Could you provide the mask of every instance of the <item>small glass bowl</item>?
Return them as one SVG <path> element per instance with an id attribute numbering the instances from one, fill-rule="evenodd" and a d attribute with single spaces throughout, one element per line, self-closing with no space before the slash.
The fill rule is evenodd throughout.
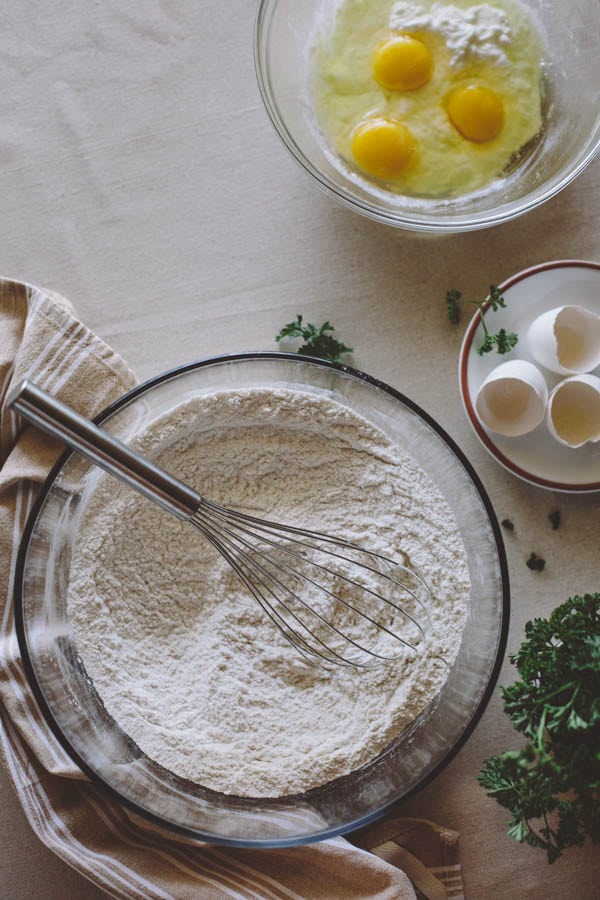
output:
<path id="1" fill-rule="evenodd" d="M 452 199 L 418 199 L 383 191 L 370 191 L 363 179 L 358 179 L 329 153 L 314 118 L 310 90 L 310 49 L 316 20 L 336 5 L 334 0 L 260 0 L 255 26 L 255 62 L 259 88 L 268 113 L 282 141 L 298 162 L 315 178 L 318 185 L 343 204 L 368 217 L 392 226 L 423 232 L 438 233 L 462 232 L 493 226 L 515 218 L 535 208 L 557 194 L 580 174 L 598 153 L 600 146 L 600 4 L 593 0 L 520 0 L 536 20 L 542 23 L 549 57 L 545 62 L 547 90 L 546 129 L 543 138 L 523 164 L 491 189 Z"/>
<path id="2" fill-rule="evenodd" d="M 30 684 L 53 733 L 84 773 L 133 810 L 158 825 L 189 838 L 238 846 L 285 846 L 319 840 L 357 828 L 383 814 L 392 803 L 417 789 L 444 767 L 472 732 L 493 690 L 505 648 L 509 610 L 507 567 L 501 535 L 494 512 L 477 476 L 457 446 L 430 417 L 400 393 L 362 373 L 343 366 L 289 354 L 255 353 L 206 360 L 166 372 L 127 393 L 95 419 L 125 444 L 163 414 L 196 395 L 238 388 L 292 388 L 339 401 L 381 429 L 396 445 L 411 452 L 440 489 L 454 513 L 467 551 L 472 588 L 467 620 L 458 656 L 438 697 L 389 747 L 361 769 L 302 794 L 270 799 L 236 797 L 208 789 L 176 776 L 146 756 L 107 712 L 80 658 L 67 608 L 71 553 L 82 504 L 88 503 L 95 467 L 76 453 L 66 452 L 49 475 L 27 524 L 20 549 L 15 580 L 15 612 L 20 648 Z"/>

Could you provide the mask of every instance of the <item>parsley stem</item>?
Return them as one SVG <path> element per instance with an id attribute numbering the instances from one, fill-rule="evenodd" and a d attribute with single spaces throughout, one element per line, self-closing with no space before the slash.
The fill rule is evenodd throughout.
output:
<path id="1" fill-rule="evenodd" d="M 484 332 L 486 338 L 490 337 L 488 329 L 486 325 L 484 314 L 480 303 L 479 306 L 479 314 L 480 322 Z"/>
<path id="2" fill-rule="evenodd" d="M 560 686 L 554 690 L 540 698 L 532 700 L 532 706 L 537 707 L 544 706 L 557 695 L 562 694 L 569 690 L 573 690 L 574 693 L 567 706 L 571 705 L 581 686 L 574 681 L 571 681 L 566 684 Z"/>
<path id="3" fill-rule="evenodd" d="M 547 815 L 544 811 L 543 816 L 543 820 L 545 824 L 545 831 L 549 838 L 555 839 L 553 844 L 551 839 L 547 842 L 552 846 L 555 846 L 558 836 L 555 830 L 551 828 L 550 824 L 547 817 Z"/>
<path id="4" fill-rule="evenodd" d="M 477 351 L 480 356 L 490 352 L 494 349 L 500 354 L 508 353 L 518 343 L 518 335 L 512 332 L 508 333 L 503 327 L 496 333 L 490 333 L 483 313 L 490 311 L 495 312 L 500 308 L 505 308 L 506 304 L 499 289 L 493 285 L 490 285 L 490 292 L 486 299 L 481 301 L 469 299 L 463 299 L 461 292 L 454 289 L 448 290 L 445 297 L 447 318 L 454 326 L 460 322 L 460 305 L 469 305 L 476 306 L 484 336 L 483 342 Z"/>

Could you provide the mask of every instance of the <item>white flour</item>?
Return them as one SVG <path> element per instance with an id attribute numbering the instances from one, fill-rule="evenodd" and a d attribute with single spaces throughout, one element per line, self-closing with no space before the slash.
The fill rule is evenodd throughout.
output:
<path id="1" fill-rule="evenodd" d="M 412 458 L 392 447 L 384 435 L 348 409 L 328 399 L 286 390 L 254 390 L 219 393 L 191 400 L 158 422 L 138 442 L 137 447 L 212 500 L 259 515 L 340 534 L 390 556 L 405 552 L 430 583 L 434 596 L 427 649 L 419 658 L 365 671 L 325 671 L 308 663 L 292 649 L 200 534 L 107 476 L 101 475 L 82 519 L 72 561 L 69 606 L 81 658 L 109 712 L 149 757 L 177 774 L 216 790 L 246 796 L 279 796 L 304 791 L 359 768 L 379 754 L 434 698 L 447 676 L 447 666 L 457 653 L 465 618 L 469 584 L 464 548 L 451 512 L 437 488 Z"/>
<path id="2" fill-rule="evenodd" d="M 503 48 L 511 44 L 511 29 L 508 16 L 505 11 L 488 4 L 471 5 L 464 9 L 451 4 L 434 3 L 429 9 L 417 3 L 399 2 L 393 7 L 390 17 L 390 29 L 396 31 L 406 31 L 419 30 L 436 32 L 445 38 L 447 46 L 453 53 L 450 65 L 458 67 L 471 60 L 490 60 L 500 64 L 508 64 L 508 59 Z"/>

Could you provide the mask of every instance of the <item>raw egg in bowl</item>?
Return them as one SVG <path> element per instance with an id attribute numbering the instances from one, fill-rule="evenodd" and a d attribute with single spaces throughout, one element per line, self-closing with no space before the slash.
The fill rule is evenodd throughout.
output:
<path id="1" fill-rule="evenodd" d="M 409 3 L 378 0 L 366 4 L 350 0 L 260 0 L 256 26 L 255 59 L 260 91 L 274 126 L 291 153 L 328 193 L 358 212 L 388 224 L 419 231 L 442 232 L 471 230 L 497 224 L 531 210 L 561 190 L 589 164 L 600 146 L 600 111 L 597 86 L 600 82 L 600 9 L 594 2 L 579 4 L 576 17 L 568 0 L 557 0 L 549 10 L 543 0 L 493 0 L 487 4 L 466 0 L 413 0 Z"/>

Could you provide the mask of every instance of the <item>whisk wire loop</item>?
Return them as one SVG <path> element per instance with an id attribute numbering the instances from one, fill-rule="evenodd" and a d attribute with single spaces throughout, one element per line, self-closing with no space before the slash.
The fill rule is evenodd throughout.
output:
<path id="1" fill-rule="evenodd" d="M 415 617 L 391 597 L 387 597 L 367 584 L 361 584 L 346 571 L 334 571 L 318 560 L 324 555 L 384 581 L 392 591 L 402 592 L 422 609 L 426 609 L 415 588 L 410 587 L 407 579 L 401 584 L 389 573 L 381 570 L 384 565 L 406 574 L 425 592 L 428 588 L 416 573 L 382 555 L 358 546 L 347 540 L 293 526 L 288 526 L 255 517 L 249 514 L 224 508 L 204 499 L 190 521 L 204 533 L 210 533 L 213 546 L 223 545 L 223 555 L 230 563 L 235 557 L 234 569 L 247 586 L 252 585 L 251 592 L 285 637 L 300 649 L 328 661 L 365 668 L 395 658 L 399 652 L 382 652 L 380 636 L 385 635 L 412 653 L 416 653 L 420 642 L 425 639 L 425 631 Z M 307 586 L 316 590 L 318 597 L 328 599 L 352 613 L 369 626 L 379 640 L 370 646 L 347 631 L 342 631 L 331 618 L 324 615 L 302 596 Z M 334 575 L 342 585 L 359 591 L 361 599 L 374 598 L 387 613 L 403 617 L 413 628 L 412 640 L 408 640 L 368 610 L 359 608 L 339 591 L 335 592 L 317 577 Z M 302 607 L 304 619 L 297 615 L 290 603 Z M 358 651 L 359 655 L 347 656 L 348 649 Z M 290 559 L 301 564 L 301 570 L 290 563 Z M 272 550 L 276 550 L 277 558 L 273 559 Z M 307 614 L 313 628 L 306 623 Z"/>
<path id="2" fill-rule="evenodd" d="M 383 555 L 359 546 L 345 539 L 334 537 L 328 534 L 276 523 L 233 510 L 221 507 L 203 498 L 202 505 L 209 507 L 214 514 L 228 521 L 233 521 L 238 529 L 240 521 L 248 525 L 248 533 L 265 543 L 300 559 L 304 559 L 301 553 L 295 553 L 280 541 L 270 540 L 261 533 L 277 536 L 285 535 L 287 541 L 299 547 L 315 550 L 346 562 L 357 563 L 352 558 L 322 546 L 316 547 L 315 542 L 334 546 L 361 554 L 363 558 L 373 560 L 409 574 L 425 588 L 425 584 L 414 570 Z M 422 626 L 401 607 L 389 598 L 383 598 L 380 594 L 365 586 L 365 592 L 385 601 L 408 619 L 422 632 Z M 405 583 L 402 587 L 422 609 L 427 608 L 417 593 Z M 381 569 L 361 561 L 360 568 L 382 577 Z M 329 571 L 326 567 L 312 560 L 312 566 L 325 572 Z M 290 537 L 291 534 L 311 538 L 312 542 L 303 541 Z M 352 583 L 352 579 L 340 572 L 337 577 Z M 343 598 L 339 598 L 342 603 L 353 609 Z M 395 580 L 389 575 L 384 575 L 390 582 Z M 195 516 L 200 515 L 200 507 Z"/>
<path id="3" fill-rule="evenodd" d="M 342 631 L 332 622 L 327 619 L 275 574 L 271 572 L 258 560 L 273 564 L 267 553 L 259 550 L 256 546 L 230 529 L 216 528 L 214 524 L 207 526 L 206 521 L 197 515 L 190 520 L 209 539 L 211 543 L 228 561 L 285 637 L 294 644 L 299 641 L 304 652 L 313 653 L 330 663 L 332 655 L 341 664 L 368 667 L 374 662 L 364 662 L 357 658 L 349 660 L 336 651 L 308 626 L 282 598 L 281 593 L 277 593 L 274 587 L 290 597 L 343 641 L 351 645 L 363 653 L 382 661 L 391 660 L 393 656 L 380 654 Z M 279 562 L 279 567 L 287 572 L 292 578 L 312 585 L 334 601 L 342 603 L 397 640 L 403 640 L 391 631 L 307 575 L 301 575 L 288 564 Z M 308 643 L 306 637 L 299 633 L 265 596 L 257 586 L 254 577 L 258 580 L 262 587 L 309 636 L 313 643 L 313 647 Z M 268 541 L 270 545 L 300 559 L 304 558 L 273 541 Z M 314 648 L 315 641 L 326 653 Z M 313 564 L 326 572 L 324 566 Z M 252 579 L 248 574 L 248 568 L 252 573 Z M 373 594 L 383 600 L 380 595 Z M 411 649 L 415 649 L 404 641 Z"/>
<path id="4" fill-rule="evenodd" d="M 329 655 L 322 653 L 319 649 L 310 646 L 300 633 L 291 628 L 266 599 L 247 574 L 244 568 L 220 541 L 203 528 L 200 528 L 204 536 L 223 558 L 228 562 L 266 614 L 284 637 L 293 647 L 304 655 L 315 656 L 326 662 L 332 662 L 331 655 L 335 657 L 337 662 L 341 665 L 351 666 L 354 665 L 335 652 Z M 326 649 L 325 643 L 318 641 Z M 198 528 L 198 523 L 191 521 Z"/>

